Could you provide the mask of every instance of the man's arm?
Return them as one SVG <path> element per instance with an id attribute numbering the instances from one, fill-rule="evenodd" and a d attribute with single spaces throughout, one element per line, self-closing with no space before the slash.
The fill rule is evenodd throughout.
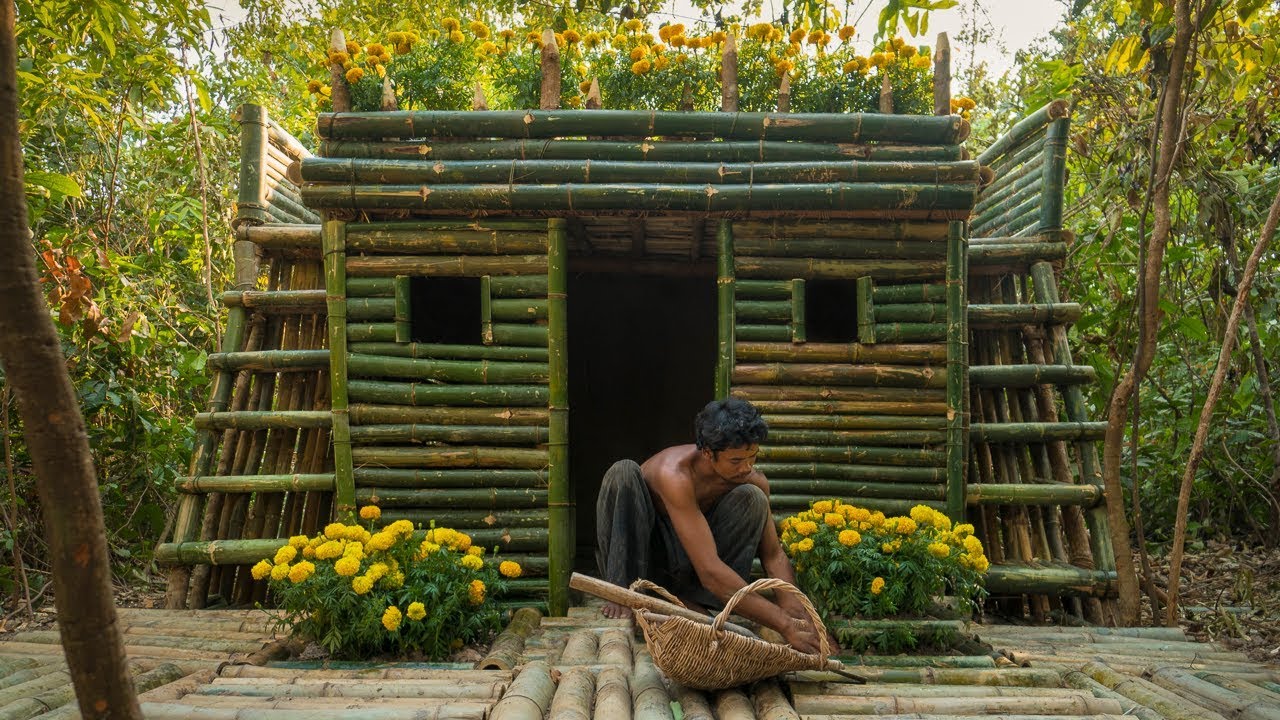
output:
<path id="1" fill-rule="evenodd" d="M 791 584 L 797 585 L 793 565 L 782 547 L 773 518 L 772 509 L 770 505 L 768 525 L 762 533 L 758 552 L 765 575 L 769 577 L 783 580 Z M 778 604 L 793 618 L 809 623 L 809 616 L 802 603 L 794 594 L 775 591 L 774 596 Z M 770 497 L 769 485 L 761 473 L 757 473 L 761 480 L 757 485 L 765 492 L 766 498 Z"/>

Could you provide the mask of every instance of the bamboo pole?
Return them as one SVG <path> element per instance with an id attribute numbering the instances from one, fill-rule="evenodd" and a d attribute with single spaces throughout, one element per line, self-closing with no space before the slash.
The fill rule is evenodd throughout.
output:
<path id="1" fill-rule="evenodd" d="M 841 365 L 833 363 L 784 363 L 750 364 L 740 363 L 733 369 L 732 382 L 740 384 L 837 385 L 857 385 L 887 387 L 922 388 L 937 388 L 946 386 L 948 373 L 943 369 L 899 365 Z"/>
<path id="2" fill-rule="evenodd" d="M 384 405 L 352 404 L 349 410 L 351 421 L 354 425 L 396 424 L 405 423 L 432 425 L 461 425 L 511 427 L 547 426 L 549 414 L 545 408 L 511 408 L 419 407 Z"/>
<path id="3" fill-rule="evenodd" d="M 776 416 L 791 414 L 806 414 L 817 413 L 837 415 L 917 416 L 922 417 L 945 415 L 946 406 L 944 401 L 850 401 L 796 400 L 776 400 L 769 399 L 755 401 L 756 406 L 763 413 Z"/>
<path id="4" fill-rule="evenodd" d="M 792 326 L 788 324 L 766 325 L 736 324 L 733 331 L 735 339 L 750 342 L 790 342 L 793 333 Z"/>
<path id="5" fill-rule="evenodd" d="M 184 493 L 203 493 L 220 492 L 243 493 L 269 492 L 332 491 L 335 485 L 333 474 L 293 474 L 295 475 L 211 476 L 201 476 L 185 478 L 178 483 L 177 489 Z"/>
<path id="6" fill-rule="evenodd" d="M 549 516 L 548 510 L 526 507 L 511 509 L 458 510 L 435 508 L 388 508 L 383 518 L 389 522 L 403 519 L 425 527 L 434 521 L 437 525 L 463 529 L 473 536 L 473 543 L 481 543 L 474 535 L 479 531 L 494 527 L 506 529 L 515 529 L 524 534 L 507 538 L 500 534 L 495 536 L 504 546 L 504 551 L 542 553 L 537 564 L 541 566 L 540 575 L 546 576 L 546 528 Z M 372 490 L 357 490 L 357 497 L 372 497 Z M 484 541 L 484 547 L 493 547 L 493 537 Z"/>
<path id="7" fill-rule="evenodd" d="M 1126 676 L 1101 663 L 1093 662 L 1082 666 L 1081 672 L 1110 689 L 1158 713 L 1169 720 L 1223 720 L 1223 716 L 1184 698 L 1178 698 L 1182 701 L 1172 700 L 1160 687 L 1139 678 Z"/>
<path id="8" fill-rule="evenodd" d="M 838 386 L 789 386 L 767 385 L 741 385 L 733 387 L 733 395 L 751 401 L 798 401 L 853 402 L 867 401 L 911 403 L 936 403 L 945 402 L 945 390 L 937 388 L 844 387 Z"/>
<path id="9" fill-rule="evenodd" d="M 237 111 L 237 119 L 240 125 L 241 157 L 238 186 L 239 192 L 233 226 L 269 223 L 271 219 L 266 209 L 265 195 L 267 183 L 265 163 L 267 141 L 266 110 L 260 106 L 251 104 L 242 104 Z"/>
<path id="10" fill-rule="evenodd" d="M 945 261 L 915 260 L 863 260 L 786 258 L 739 256 L 734 259 L 735 275 L 749 279 L 771 277 L 854 279 L 861 276 L 869 276 L 878 282 L 894 282 L 935 279 L 945 272 Z"/>
<path id="11" fill-rule="evenodd" d="M 630 663 L 627 668 L 617 667 L 605 667 L 598 674 L 593 717 L 612 720 L 629 720 L 632 716 L 632 702 L 630 684 L 628 678 Z"/>
<path id="12" fill-rule="evenodd" d="M 771 497 L 771 504 L 777 508 L 809 507 L 817 490 L 824 495 L 829 494 L 852 499 L 856 502 L 866 499 L 946 500 L 946 486 L 939 484 L 880 483 L 867 482 L 810 480 L 792 481 L 780 480 Z M 798 495 L 788 494 L 798 490 L 804 494 Z"/>
<path id="13" fill-rule="evenodd" d="M 1102 495 L 1094 485 L 1067 485 L 1047 483 L 1043 484 L 1031 483 L 1029 484 L 971 484 L 966 488 L 966 502 L 970 504 L 993 505 L 1078 505 L 1091 508 L 1103 500 Z"/>
<path id="14" fill-rule="evenodd" d="M 1084 366 L 1060 364 L 1058 365 L 1019 365 L 1011 366 L 989 365 L 972 366 L 969 370 L 970 383 L 978 387 L 1027 387 L 1038 384 L 1049 384 L 1069 386 L 1090 383 L 1095 380 L 1095 372 L 1091 366 Z"/>
<path id="15" fill-rule="evenodd" d="M 451 277 L 493 275 L 522 275 L 546 270 L 547 259 L 545 255 L 468 256 L 410 256 L 371 256 L 349 257 L 345 259 L 346 271 L 354 277 L 393 277 L 397 275 L 434 276 Z"/>
<path id="16" fill-rule="evenodd" d="M 791 343 L 796 344 L 805 344 L 807 339 L 806 324 L 805 281 L 801 279 L 792 279 L 791 284 Z M 738 351 L 738 346 L 735 342 L 734 351 L 736 355 Z"/>
<path id="17" fill-rule="evenodd" d="M 868 276 L 856 278 L 856 289 L 857 299 L 855 309 L 857 320 L 857 336 L 860 343 L 865 344 L 874 344 L 878 342 L 875 330 L 876 309 L 874 299 L 874 282 L 872 277 Z"/>
<path id="18" fill-rule="evenodd" d="M 937 35 L 934 51 L 933 69 L 934 73 L 933 81 L 934 115 L 939 116 L 949 116 L 952 112 L 950 107 L 951 93 L 950 89 L 951 79 L 951 53 L 948 35 L 943 32 Z"/>
<path id="19" fill-rule="evenodd" d="M 1065 243 L 1055 242 L 1025 244 L 994 244 L 969 247 L 969 260 L 979 273 L 986 274 L 1012 268 L 1022 269 L 1031 264 L 1042 261 L 1056 261 L 1065 259 L 1069 250 Z"/>
<path id="20" fill-rule="evenodd" d="M 769 445 L 761 448 L 759 456 L 762 462 L 800 462 L 874 464 L 920 467 L 946 467 L 946 455 L 943 451 L 885 447 L 827 446 L 785 446 Z"/>
<path id="21" fill-rule="evenodd" d="M 548 503 L 550 508 L 551 556 L 549 609 L 552 615 L 564 615 L 571 603 L 568 592 L 576 544 L 573 490 L 568 463 L 569 421 L 567 283 L 568 241 L 565 221 L 551 219 L 548 223 L 548 246 L 547 269 L 549 378 L 548 397 L 550 439 L 547 452 L 550 488 Z"/>
<path id="22" fill-rule="evenodd" d="M 410 405 L 502 406 L 546 406 L 549 399 L 549 391 L 546 385 L 431 385 L 363 380 L 354 380 L 349 383 L 350 398 L 356 402 Z"/>
<path id="23" fill-rule="evenodd" d="M 1066 116 L 1052 121 L 1046 130 L 1044 172 L 1044 186 L 1039 221 L 1037 229 L 1041 231 L 1059 229 L 1062 224 L 1066 167 L 1066 146 L 1069 134 L 1070 120 Z"/>
<path id="24" fill-rule="evenodd" d="M 473 470 L 431 470 L 368 468 L 355 468 L 354 475 L 358 487 L 406 488 L 425 489 L 479 486 L 499 488 L 547 487 L 547 475 L 545 471 L 535 470 L 507 470 L 495 469 Z"/>
<path id="25" fill-rule="evenodd" d="M 775 415 L 766 413 L 764 417 L 771 430 L 793 429 L 864 430 L 946 430 L 948 420 L 944 417 L 890 415 L 879 416 L 866 414 L 852 415 L 826 414 L 818 415 L 796 414 Z"/>
<path id="26" fill-rule="evenodd" d="M 478 468 L 483 467 L 521 469 L 541 469 L 548 466 L 548 450 L 510 448 L 449 446 L 445 447 L 392 447 L 364 446 L 350 450 L 353 463 L 383 467 L 436 468 Z"/>
<path id="27" fill-rule="evenodd" d="M 970 431 L 971 440 L 975 442 L 1038 443 L 1060 440 L 1069 441 L 1092 441 L 1101 440 L 1106 429 L 1106 422 L 1046 422 L 992 423 L 984 422 L 972 424 Z"/>
<path id="28" fill-rule="evenodd" d="M 878 323 L 873 326 L 877 338 L 883 338 L 884 342 L 899 343 L 921 342 L 928 343 L 944 340 L 947 336 L 947 327 L 945 323 Z"/>
<path id="29" fill-rule="evenodd" d="M 1020 121 L 978 156 L 978 161 L 984 165 L 990 165 L 996 158 L 1008 154 L 1010 150 L 1022 143 L 1055 120 L 1068 117 L 1069 106 L 1066 100 L 1054 100 Z"/>
<path id="30" fill-rule="evenodd" d="M 961 146 L 948 144 L 925 145 L 857 142 L 792 142 L 771 140 L 745 141 L 736 140 L 679 142 L 659 141 L 572 140 L 518 139 L 428 143 L 404 141 L 322 141 L 320 155 L 336 158 L 409 159 L 437 161 L 504 159 L 675 162 L 787 162 L 865 160 L 869 161 L 958 162 L 963 160 Z"/>
<path id="31" fill-rule="evenodd" d="M 313 371 L 327 368 L 329 363 L 328 350 L 296 350 L 286 351 L 277 350 L 271 351 L 210 353 L 207 357 L 206 364 L 214 369 L 231 373 L 244 370 L 261 371 Z"/>
<path id="32" fill-rule="evenodd" d="M 756 466 L 773 481 L 775 478 L 780 482 L 794 483 L 799 479 L 811 479 L 824 482 L 867 481 L 920 483 L 942 483 L 945 479 L 944 470 L 934 467 L 897 467 L 881 465 L 862 465 L 808 462 L 783 463 L 773 462 L 761 462 Z"/>
<path id="33" fill-rule="evenodd" d="M 1106 597 L 1115 593 L 1115 571 L 1087 570 L 1070 566 L 1045 563 L 1039 566 L 991 565 L 986 574 L 986 587 L 991 594 L 1046 594 Z"/>
<path id="34" fill-rule="evenodd" d="M 426 497 L 418 490 L 391 488 L 368 487 L 357 490 L 357 497 L 385 508 L 406 507 L 420 508 L 429 507 L 433 509 L 444 508 L 479 510 L 514 508 L 545 508 L 548 494 L 546 490 L 526 488 L 472 488 L 458 489 L 442 488 L 434 490 Z"/>
<path id="35" fill-rule="evenodd" d="M 561 96 L 561 80 L 560 53 L 553 29 L 545 28 L 541 36 L 541 58 L 540 111 L 553 111 L 559 109 Z M 467 118 L 466 126 L 473 128 L 486 121 L 510 114 L 492 112 L 479 119 L 472 115 Z M 335 124 L 341 125 L 344 119 L 330 117 L 330 129 Z M 318 126 L 325 128 L 324 118 L 318 118 Z M 416 134 L 416 128 L 410 126 L 410 137 Z M 422 117 L 416 113 L 413 117 Z"/>
<path id="36" fill-rule="evenodd" d="M 328 320 L 328 341 L 331 360 L 330 367 L 330 405 L 333 417 L 331 435 L 333 450 L 335 481 L 335 509 L 339 516 L 350 520 L 355 514 L 353 464 L 348 415 L 347 337 L 346 328 L 345 284 L 346 278 L 345 223 L 331 219 L 324 222 L 322 239 L 324 248 Z"/>
<path id="37" fill-rule="evenodd" d="M 896 323 L 905 324 L 938 324 L 946 321 L 948 310 L 947 304 L 921 303 L 909 303 L 907 304 L 884 304 L 876 305 L 873 309 L 874 319 L 868 318 L 869 322 L 888 324 Z"/>
<path id="38" fill-rule="evenodd" d="M 734 317 L 739 321 L 746 323 L 786 323 L 792 321 L 793 303 L 789 301 L 736 300 L 733 305 Z"/>
<path id="39" fill-rule="evenodd" d="M 197 429 L 220 430 L 234 429 L 239 430 L 289 429 L 310 428 L 329 428 L 332 416 L 329 412 L 319 411 L 287 410 L 277 411 L 241 411 L 205 413 L 197 413 L 193 424 Z"/>
<path id="40" fill-rule="evenodd" d="M 889 696 L 859 698 L 842 696 L 798 695 L 795 701 L 795 710 L 807 717 L 870 715 L 891 716 L 926 716 L 932 718 L 966 717 L 976 715 L 1000 715 L 1005 718 L 1020 717 L 1048 717 L 1066 715 L 1106 718 L 1120 717 L 1121 706 L 1117 701 L 1080 696 L 1066 697 L 960 697 L 916 698 Z"/>
<path id="41" fill-rule="evenodd" d="M 549 355 L 546 348 L 489 346 L 479 345 L 448 345 L 421 343 L 369 342 L 352 342 L 349 349 L 354 354 L 442 360 L 485 360 L 547 363 Z"/>
<path id="42" fill-rule="evenodd" d="M 456 383 L 509 384 L 532 384 L 547 382 L 548 365 L 526 362 L 509 362 L 489 360 L 461 361 L 400 358 L 351 353 L 347 359 L 348 372 L 353 377 L 390 378 Z"/>
<path id="43" fill-rule="evenodd" d="M 945 344 L 928 345 L 914 344 L 905 345 L 807 342 L 800 345 L 780 342 L 736 342 L 734 355 L 740 360 L 750 362 L 779 362 L 870 364 L 892 363 L 901 365 L 912 364 L 932 364 L 945 360 Z"/>
<path id="44" fill-rule="evenodd" d="M 353 252 L 385 254 L 495 255 L 532 254 L 546 251 L 546 236 L 530 231 L 474 230 L 469 229 L 428 231 L 395 228 L 361 232 L 348 239 L 349 250 Z M 527 178 L 520 178 L 525 182 L 532 182 Z"/>
<path id="45" fill-rule="evenodd" d="M 947 432 L 941 429 L 931 430 L 909 430 L 899 429 L 877 430 L 834 430 L 817 428 L 819 429 L 784 429 L 770 430 L 769 441 L 777 445 L 836 445 L 841 446 L 858 445 L 866 447 L 873 447 L 907 445 L 941 445 L 947 438 Z"/>
<path id="46" fill-rule="evenodd" d="M 661 675 L 651 661 L 646 660 L 636 664 L 630 681 L 634 720 L 674 720 L 669 696 Z M 728 629 L 729 623 L 725 623 L 725 628 Z"/>
<path id="47" fill-rule="evenodd" d="M 733 224 L 727 220 L 720 220 L 717 229 L 717 248 L 718 348 L 715 381 L 715 398 L 723 399 L 729 396 L 733 373 L 735 369 L 734 345 L 735 341 L 735 273 L 734 266 L 735 256 Z"/>
<path id="48" fill-rule="evenodd" d="M 888 73 L 882 75 L 879 96 L 878 110 L 881 114 L 890 115 L 894 113 L 893 92 L 893 88 Z"/>
<path id="49" fill-rule="evenodd" d="M 873 285 L 871 302 L 889 304 L 946 302 L 946 286 L 942 284 L 908 284 L 877 286 Z"/>

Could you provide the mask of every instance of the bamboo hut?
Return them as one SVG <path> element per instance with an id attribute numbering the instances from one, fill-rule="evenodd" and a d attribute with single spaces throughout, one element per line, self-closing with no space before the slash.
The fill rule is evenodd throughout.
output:
<path id="1" fill-rule="evenodd" d="M 711 397 L 740 396 L 761 406 L 772 429 L 759 466 L 770 479 L 775 512 L 789 513 L 820 497 L 837 497 L 892 513 L 925 503 L 976 523 L 993 561 L 988 587 L 1009 612 L 1047 618 L 1056 610 L 1105 622 L 1114 575 L 1094 446 L 1102 425 L 1087 421 L 1079 387 L 1093 378 L 1090 367 L 1073 365 L 1064 330 L 1081 309 L 1059 299 L 1054 274 L 1070 236 L 1061 226 L 1067 105 L 1057 102 L 1030 116 L 975 161 L 962 146 L 969 126 L 957 115 L 739 113 L 728 80 L 722 113 L 555 110 L 557 72 L 545 78 L 543 110 L 345 113 L 338 72 L 332 112 L 317 116 L 318 155 L 311 155 L 254 106 L 243 107 L 243 159 L 236 241 L 237 287 L 222 297 L 230 312 L 225 347 L 208 362 L 217 371 L 208 412 L 196 417 L 199 439 L 171 538 L 155 554 L 170 566 L 169 607 L 203 607 L 214 599 L 237 606 L 263 599 L 247 568 L 295 532 L 311 532 L 371 501 L 384 508 L 383 520 L 447 523 L 522 563 L 528 575 L 513 583 L 517 601 L 567 611 L 569 573 L 592 568 L 595 494 L 608 463 L 688 440 L 692 415 Z M 937 106 L 947 111 L 946 83 L 938 84 Z"/>

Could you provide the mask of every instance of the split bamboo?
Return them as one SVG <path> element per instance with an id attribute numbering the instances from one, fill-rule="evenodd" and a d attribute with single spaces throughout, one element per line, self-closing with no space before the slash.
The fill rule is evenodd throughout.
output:
<path id="1" fill-rule="evenodd" d="M 992 564 L 986 575 L 986 587 L 992 595 L 1008 593 L 1017 594 L 1048 594 L 1106 597 L 1115 593 L 1115 571 L 1089 570 L 1067 565 L 1047 564 L 1036 566 L 1000 565 Z"/>
<path id="2" fill-rule="evenodd" d="M 329 368 L 329 352 L 325 350 L 275 350 L 269 351 L 212 353 L 207 356 L 207 365 L 221 371 L 234 372 L 243 370 L 262 371 L 311 371 Z"/>

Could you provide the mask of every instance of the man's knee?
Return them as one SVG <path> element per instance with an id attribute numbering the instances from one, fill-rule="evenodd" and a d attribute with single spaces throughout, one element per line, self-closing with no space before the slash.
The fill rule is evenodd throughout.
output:
<path id="1" fill-rule="evenodd" d="M 725 500 L 731 500 L 735 512 L 752 521 L 758 521 L 762 522 L 769 517 L 769 501 L 762 489 L 755 485 L 748 484 L 737 487 L 729 493 Z"/>
<path id="2" fill-rule="evenodd" d="M 602 496 L 631 492 L 644 487 L 643 476 L 639 465 L 631 460 L 618 460 L 605 472 L 599 493 Z"/>

